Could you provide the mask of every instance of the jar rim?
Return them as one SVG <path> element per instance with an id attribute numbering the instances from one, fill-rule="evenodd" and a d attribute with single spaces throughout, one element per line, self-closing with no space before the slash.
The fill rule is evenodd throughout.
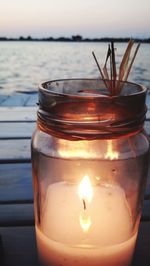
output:
<path id="1" fill-rule="evenodd" d="M 47 93 L 51 93 L 54 96 L 63 96 L 71 98 L 86 98 L 84 99 L 93 98 L 109 98 L 114 99 L 120 97 L 130 97 L 144 93 L 148 92 L 147 91 L 147 88 L 144 86 L 142 84 L 129 81 L 118 81 L 123 85 L 129 85 L 136 87 L 138 90 L 135 92 L 131 92 L 128 94 L 121 94 L 111 95 L 107 89 L 106 87 L 106 91 L 105 94 L 90 92 L 91 91 L 83 93 L 85 92 L 78 91 L 75 93 L 69 93 L 61 92 L 57 90 L 53 90 L 47 87 L 55 83 L 59 83 L 68 82 L 68 83 L 73 81 L 74 82 L 79 82 L 83 81 L 92 82 L 96 81 L 103 82 L 105 87 L 105 82 L 110 82 L 110 80 L 104 80 L 100 78 L 66 78 L 62 79 L 56 79 L 48 81 L 43 82 L 39 84 L 39 91 Z"/>
<path id="2" fill-rule="evenodd" d="M 142 130 L 147 108 L 145 104 L 146 93 L 146 89 L 144 86 L 134 83 L 128 82 L 124 82 L 121 85 L 121 93 L 113 96 L 114 95 L 109 94 L 109 89 L 106 88 L 105 81 L 101 79 L 83 79 L 71 79 L 55 80 L 41 84 L 39 88 L 39 103 L 38 116 L 39 126 L 43 130 L 52 134 L 62 136 L 62 138 L 68 138 L 77 140 L 85 138 L 86 139 L 95 139 L 101 137 L 105 138 L 112 137 L 137 131 Z"/>

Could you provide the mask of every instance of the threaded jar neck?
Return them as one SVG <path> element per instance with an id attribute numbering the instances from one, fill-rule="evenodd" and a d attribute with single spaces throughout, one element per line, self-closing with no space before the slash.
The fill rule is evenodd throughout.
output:
<path id="1" fill-rule="evenodd" d="M 69 79 L 67 80 L 59 80 L 46 82 L 40 85 L 39 90 L 39 100 L 38 121 L 38 125 L 40 129 L 54 136 L 72 140 L 107 138 L 114 138 L 126 134 L 141 130 L 143 129 L 143 124 L 145 119 L 146 111 L 145 98 L 146 100 L 146 88 L 138 84 L 127 82 L 122 82 L 122 89 L 120 95 L 110 96 L 106 90 L 105 83 L 100 79 Z"/>

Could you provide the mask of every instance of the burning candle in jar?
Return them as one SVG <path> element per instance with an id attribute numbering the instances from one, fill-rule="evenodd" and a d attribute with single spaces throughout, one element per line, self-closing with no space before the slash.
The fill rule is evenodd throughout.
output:
<path id="1" fill-rule="evenodd" d="M 114 44 L 109 45 L 108 51 L 103 69 L 99 65 L 94 53 L 93 55 L 103 79 L 81 79 L 48 81 L 40 85 L 39 94 L 39 104 L 37 128 L 32 139 L 32 161 L 34 181 L 34 192 L 35 222 L 37 242 L 40 257 L 46 266 L 130 266 L 132 258 L 141 214 L 143 194 L 147 175 L 149 152 L 149 142 L 143 128 L 146 108 L 145 104 L 146 90 L 143 86 L 126 81 L 139 47 L 139 43 L 132 55 L 131 50 L 135 41 L 130 40 L 121 62 L 118 74 L 116 69 Z M 107 66 L 109 58 L 110 74 Z"/>
<path id="2" fill-rule="evenodd" d="M 76 185 L 63 182 L 54 183 L 48 187 L 45 204 L 42 215 L 42 222 L 40 227 L 36 227 L 37 241 L 41 256 L 47 264 L 45 265 L 55 265 L 70 266 L 74 265 L 87 266 L 117 266 L 128 265 L 130 262 L 134 248 L 136 238 L 136 234 L 132 235 L 132 220 L 129 206 L 123 190 L 119 186 L 112 184 L 104 184 L 100 186 L 94 185 L 91 184 L 90 177 L 84 176 L 78 187 Z"/>

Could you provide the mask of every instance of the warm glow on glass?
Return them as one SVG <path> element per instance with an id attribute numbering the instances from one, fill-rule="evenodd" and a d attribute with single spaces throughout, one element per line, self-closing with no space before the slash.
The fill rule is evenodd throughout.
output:
<path id="1" fill-rule="evenodd" d="M 107 152 L 105 156 L 105 159 L 111 159 L 109 160 L 118 159 L 119 155 L 120 154 L 116 151 L 113 151 L 112 142 L 112 140 L 108 140 Z"/>
<path id="2" fill-rule="evenodd" d="M 94 151 L 91 151 L 90 146 L 88 141 L 81 141 L 75 142 L 69 141 L 69 142 L 65 140 L 61 139 L 59 141 L 59 155 L 64 158 L 72 158 L 76 157 L 87 158 L 91 158 L 89 157 L 94 156 Z"/>
<path id="3" fill-rule="evenodd" d="M 91 186 L 90 178 L 88 176 L 84 176 L 82 180 L 79 185 L 78 191 L 80 199 L 83 200 L 90 202 L 91 201 L 93 196 L 93 192 L 92 185 Z"/>

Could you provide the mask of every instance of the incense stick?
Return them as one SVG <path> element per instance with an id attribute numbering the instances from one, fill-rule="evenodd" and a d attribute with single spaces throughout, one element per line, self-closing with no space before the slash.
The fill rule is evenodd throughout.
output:
<path id="1" fill-rule="evenodd" d="M 123 85 L 122 81 L 127 81 L 128 77 L 132 67 L 134 61 L 138 51 L 140 44 L 141 43 L 138 43 L 136 48 L 132 56 L 131 57 L 131 52 L 135 42 L 133 41 L 135 40 L 130 40 L 128 44 L 124 54 L 119 68 L 119 73 L 117 77 L 117 73 L 116 62 L 115 54 L 115 50 L 113 41 L 109 44 L 105 62 L 104 66 L 101 70 L 101 68 L 96 57 L 95 53 L 93 51 L 92 54 L 93 56 L 100 73 L 101 76 L 107 89 L 109 90 L 111 96 L 112 95 L 116 95 L 120 94 L 122 89 Z M 108 61 L 110 61 L 110 75 L 108 74 L 107 65 Z"/>
<path id="2" fill-rule="evenodd" d="M 105 79 L 105 76 L 104 76 L 100 66 L 94 52 L 92 52 L 92 54 L 94 58 L 98 68 L 101 76 L 105 84 L 106 88 L 108 88 L 107 85 L 107 83 Z"/>

